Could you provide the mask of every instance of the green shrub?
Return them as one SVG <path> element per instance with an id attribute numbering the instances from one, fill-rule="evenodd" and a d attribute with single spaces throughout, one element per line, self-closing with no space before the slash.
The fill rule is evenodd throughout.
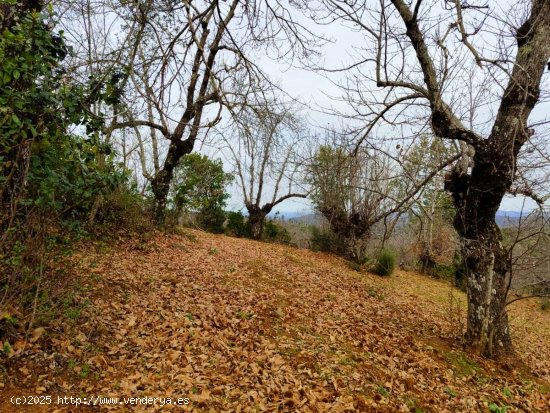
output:
<path id="1" fill-rule="evenodd" d="M 290 244 L 291 240 L 291 236 L 287 229 L 277 224 L 272 220 L 268 220 L 264 223 L 263 236 L 266 241 L 277 242 L 285 244 Z"/>
<path id="2" fill-rule="evenodd" d="M 381 276 L 388 276 L 392 274 L 395 268 L 396 264 L 396 253 L 388 249 L 383 249 L 379 255 L 374 269 L 375 273 Z"/>
<path id="3" fill-rule="evenodd" d="M 148 200 L 143 198 L 136 187 L 128 183 L 120 185 L 103 197 L 97 208 L 97 212 L 92 211 L 95 215 L 90 216 L 90 222 L 96 230 L 101 232 L 110 231 L 112 232 L 113 228 L 122 229 L 131 233 L 136 233 L 140 235 L 150 232 L 153 228 Z"/>
<path id="4" fill-rule="evenodd" d="M 450 280 L 454 280 L 456 275 L 456 267 L 452 264 L 447 265 L 445 264 L 436 264 L 432 270 L 432 276 L 438 279 L 450 281 Z"/>
<path id="5" fill-rule="evenodd" d="M 204 155 L 196 153 L 190 153 L 181 158 L 175 171 L 170 193 L 170 202 L 174 207 L 178 217 L 182 212 L 195 214 L 196 223 L 201 229 L 215 233 L 224 233 L 223 225 L 226 218 L 224 209 L 229 195 L 226 188 L 233 178 L 231 174 L 225 173 L 221 159 L 213 160 Z"/>
<path id="6" fill-rule="evenodd" d="M 219 234 L 224 232 L 224 224 L 226 217 L 225 211 L 220 208 L 207 208 L 209 209 L 204 209 L 198 212 L 197 217 L 197 223 L 201 229 L 210 232 Z"/>
<path id="7" fill-rule="evenodd" d="M 99 132 L 103 127 L 102 117 L 95 117 L 89 109 L 91 104 L 103 101 L 108 105 L 115 104 L 121 87 L 119 75 L 114 72 L 100 75 L 107 82 L 97 82 L 92 79 L 85 85 L 73 82 L 64 69 L 63 61 L 69 51 L 61 33 L 57 32 L 52 14 L 32 12 L 23 14 L 0 33 L 0 204 L 0 294 L 3 306 L 21 314 L 22 319 L 32 312 L 32 319 L 37 322 L 43 315 L 43 307 L 55 308 L 52 303 L 63 289 L 73 288 L 65 266 L 58 265 L 60 259 L 72 252 L 71 242 L 87 233 L 86 224 L 94 220 L 102 203 L 115 189 L 127 183 L 127 174 L 116 164 L 112 148 L 99 139 Z"/>
<path id="8" fill-rule="evenodd" d="M 317 251 L 334 253 L 338 253 L 340 244 L 338 236 L 334 232 L 329 229 L 325 229 L 314 226 L 310 226 L 310 230 L 311 234 L 310 241 L 311 248 L 313 251 Z"/>
<path id="9" fill-rule="evenodd" d="M 250 226 L 248 222 L 240 211 L 237 212 L 231 211 L 227 213 L 226 234 L 237 237 L 251 237 L 251 231 Z"/>

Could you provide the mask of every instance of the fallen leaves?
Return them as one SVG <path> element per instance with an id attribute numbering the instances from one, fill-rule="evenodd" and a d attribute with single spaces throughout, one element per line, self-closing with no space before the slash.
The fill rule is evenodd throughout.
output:
<path id="1" fill-rule="evenodd" d="M 159 234 L 152 240 L 155 247 L 145 251 L 123 244 L 106 253 L 83 252 L 79 255 L 82 283 L 88 286 L 84 296 L 93 303 L 84 312 L 82 321 L 73 325 L 59 324 L 56 331 L 32 331 L 30 348 L 12 358 L 21 368 L 10 373 L 22 378 L 0 389 L 2 395 L 25 388 L 60 394 L 103 394 L 121 396 L 190 397 L 191 403 L 186 410 L 222 412 L 291 411 L 310 412 L 485 411 L 491 402 L 505 403 L 519 410 L 544 411 L 550 400 L 535 380 L 527 384 L 525 376 L 505 373 L 492 363 L 470 358 L 452 345 L 456 328 L 448 314 L 447 286 L 407 272 L 385 279 L 351 271 L 339 259 L 322 254 L 188 230 L 194 237 Z M 548 358 L 530 364 L 536 374 L 544 374 Z M 548 341 L 539 354 L 548 354 Z M 156 409 L 142 406 L 140 411 Z"/>

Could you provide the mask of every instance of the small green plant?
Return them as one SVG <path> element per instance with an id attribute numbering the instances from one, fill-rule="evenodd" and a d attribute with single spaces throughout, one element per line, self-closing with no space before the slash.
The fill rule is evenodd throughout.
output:
<path id="1" fill-rule="evenodd" d="M 444 390 L 445 393 L 447 394 L 452 398 L 457 396 L 457 394 L 454 390 L 449 387 L 445 387 Z"/>
<path id="2" fill-rule="evenodd" d="M 84 364 L 83 366 L 82 364 L 81 370 L 79 374 L 80 377 L 83 378 L 87 378 L 89 375 L 91 370 L 89 365 L 88 364 Z"/>
<path id="3" fill-rule="evenodd" d="M 489 411 L 493 413 L 506 413 L 510 407 L 510 406 L 505 405 L 499 406 L 499 405 L 495 403 L 491 403 L 488 407 Z"/>
<path id="4" fill-rule="evenodd" d="M 91 302 L 88 300 L 86 300 L 81 303 L 77 303 L 71 294 L 63 300 L 64 313 L 65 317 L 72 321 L 78 321 L 81 316 L 83 311 L 91 305 Z"/>
<path id="5" fill-rule="evenodd" d="M 361 264 L 354 261 L 348 261 L 347 264 L 349 268 L 355 271 L 359 272 L 362 270 L 362 266 Z"/>
<path id="6" fill-rule="evenodd" d="M 338 360 L 338 364 L 342 365 L 346 365 L 353 366 L 357 365 L 357 361 L 352 358 L 348 357 L 344 357 Z"/>
<path id="7" fill-rule="evenodd" d="M 3 348 L 2 349 L 5 354 L 10 354 L 12 352 L 12 348 L 9 342 L 7 341 L 6 340 L 3 344 Z"/>
<path id="8" fill-rule="evenodd" d="M 388 249 L 383 249 L 378 257 L 374 270 L 377 275 L 383 276 L 387 276 L 391 275 L 394 271 L 396 264 L 396 254 L 392 251 Z"/>
<path id="9" fill-rule="evenodd" d="M 540 308 L 542 311 L 546 311 L 550 310 L 550 298 L 546 297 L 542 297 L 540 303 Z"/>
<path id="10" fill-rule="evenodd" d="M 449 281 L 454 279 L 455 278 L 456 270 L 455 266 L 452 264 L 448 265 L 442 264 L 436 264 L 432 271 L 432 276 L 438 279 Z"/>
<path id="11" fill-rule="evenodd" d="M 512 394 L 509 388 L 508 387 L 504 387 L 503 392 L 504 395 L 508 398 L 512 397 Z"/>
<path id="12" fill-rule="evenodd" d="M 416 413 L 424 413 L 424 410 L 420 407 L 417 406 L 416 401 L 410 398 L 407 398 L 406 400 L 406 404 L 410 411 Z"/>
<path id="13" fill-rule="evenodd" d="M 187 231 L 181 227 L 177 226 L 169 226 L 165 228 L 165 232 L 169 233 L 185 237 L 185 238 L 194 243 L 197 243 L 198 241 L 197 237 L 192 233 Z"/>
<path id="14" fill-rule="evenodd" d="M 470 359 L 465 355 L 463 353 L 451 351 L 444 356 L 452 366 L 454 371 L 460 376 L 470 376 L 477 375 L 481 370 L 478 364 L 474 361 Z"/>
<path id="15" fill-rule="evenodd" d="M 209 255 L 217 255 L 219 253 L 219 249 L 215 247 L 212 247 L 209 251 Z"/>
<path id="16" fill-rule="evenodd" d="M 340 242 L 337 235 L 332 231 L 328 229 L 319 228 L 315 226 L 310 226 L 310 231 L 311 235 L 310 240 L 311 249 L 314 251 L 328 252 L 333 253 L 337 253 L 339 250 Z"/>
<path id="17" fill-rule="evenodd" d="M 390 393 L 388 391 L 384 386 L 379 386 L 377 389 L 378 393 L 384 397 L 388 397 Z"/>
<path id="18" fill-rule="evenodd" d="M 231 211 L 227 213 L 227 220 L 225 230 L 226 234 L 237 237 L 251 237 L 251 229 L 249 224 L 242 213 L 243 212 L 238 211 L 238 212 Z"/>
<path id="19" fill-rule="evenodd" d="M 378 293 L 378 292 L 375 287 L 369 286 L 367 290 L 368 295 L 371 297 L 376 297 Z"/>
<path id="20" fill-rule="evenodd" d="M 237 317 L 242 320 L 249 320 L 251 319 L 253 315 L 252 313 L 240 310 L 240 311 L 237 312 Z"/>

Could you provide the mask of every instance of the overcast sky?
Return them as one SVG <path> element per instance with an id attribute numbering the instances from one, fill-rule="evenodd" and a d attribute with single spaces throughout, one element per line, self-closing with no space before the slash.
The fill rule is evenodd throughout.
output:
<path id="1" fill-rule="evenodd" d="M 292 96 L 310 106 L 305 112 L 313 124 L 324 125 L 335 122 L 334 118 L 315 109 L 333 107 L 345 110 L 345 106 L 340 102 L 329 97 L 338 96 L 342 94 L 337 86 L 320 74 L 311 71 L 289 66 L 287 62 L 279 62 L 267 59 L 260 59 L 260 63 L 273 80 Z M 323 56 L 324 62 L 334 67 L 342 66 L 351 61 L 350 53 L 352 45 L 363 41 L 359 34 L 337 23 L 321 26 L 313 29 L 325 36 L 333 39 L 333 43 L 323 48 Z M 501 210 L 508 211 L 518 211 L 523 208 L 529 210 L 536 206 L 534 202 L 523 198 L 510 196 L 505 198 L 501 206 Z M 284 201 L 278 209 L 282 214 L 290 212 L 300 212 L 307 213 L 311 212 L 311 204 L 306 200 L 298 199 Z M 550 106 L 548 102 L 544 102 L 537 107 L 531 118 L 537 118 L 550 113 Z M 229 203 L 230 209 L 238 209 L 242 207 L 242 201 L 233 189 L 233 195 Z M 331 80 L 336 81 L 344 75 L 341 74 L 331 74 Z M 544 82 L 548 83 L 549 71 L 545 76 Z"/>

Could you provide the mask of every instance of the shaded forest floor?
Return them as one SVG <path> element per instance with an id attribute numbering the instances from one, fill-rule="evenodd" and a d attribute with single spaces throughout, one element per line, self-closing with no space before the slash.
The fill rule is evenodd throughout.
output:
<path id="1" fill-rule="evenodd" d="M 496 407 L 510 406 L 508 412 L 550 410 L 550 312 L 540 310 L 537 300 L 524 300 L 510 306 L 514 338 L 522 364 L 492 363 L 462 351 L 458 333 L 464 321 L 465 295 L 444 283 L 417 274 L 399 271 L 388 279 L 354 271 L 337 257 L 281 246 L 187 230 L 178 234 L 157 234 L 145 244 L 125 241 L 113 246 L 98 244 L 84 246 L 72 258 L 78 291 L 64 310 L 65 316 L 14 344 L 11 357 L 2 356 L 0 374 L 0 412 L 70 411 L 151 411 L 160 409 L 160 405 L 107 405 L 87 407 L 56 404 L 57 396 L 89 397 L 93 396 L 190 398 L 190 404 L 184 407 L 165 406 L 162 411 L 222 411 L 377 412 L 454 412 L 495 411 Z M 10 403 L 10 396 L 32 394 L 53 395 L 52 405 L 16 407 Z"/>

